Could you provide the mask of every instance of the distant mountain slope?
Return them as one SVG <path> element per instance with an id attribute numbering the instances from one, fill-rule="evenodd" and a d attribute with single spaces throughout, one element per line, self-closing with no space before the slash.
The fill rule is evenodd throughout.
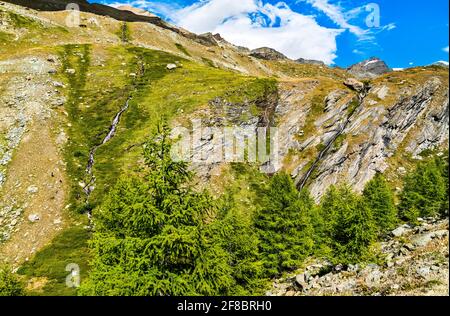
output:
<path id="1" fill-rule="evenodd" d="M 68 0 L 34 1 L 15 0 L 0 3 L 0 222 L 0 256 L 15 266 L 34 258 L 24 273 L 41 286 L 46 294 L 73 294 L 74 290 L 65 288 L 60 271 L 65 271 L 65 264 L 79 258 L 81 265 L 86 264 L 87 213 L 98 204 L 119 178 L 135 172 L 141 153 L 141 145 L 156 126 L 158 119 L 165 115 L 174 127 L 194 128 L 193 120 L 201 120 L 205 127 L 235 126 L 252 131 L 260 127 L 278 127 L 278 144 L 273 147 L 280 160 L 261 164 L 260 169 L 270 174 L 283 170 L 290 174 L 299 188 L 308 187 L 317 201 L 331 185 L 346 182 L 359 192 L 377 172 L 383 172 L 392 186 L 400 188 L 404 175 L 422 159 L 421 155 L 430 151 L 441 152 L 448 147 L 449 117 L 449 89 L 448 68 L 435 66 L 419 67 L 393 72 L 379 59 L 365 61 L 349 70 L 328 67 L 313 61 L 293 61 L 269 48 L 253 51 L 233 45 L 217 34 L 194 34 L 170 25 L 156 17 L 78 1 L 82 10 L 80 27 L 68 27 L 65 23 L 68 12 L 63 11 Z M 204 157 L 192 164 L 202 185 L 219 195 L 230 176 L 230 163 L 211 160 L 220 143 L 204 129 L 194 131 L 202 134 L 192 153 Z M 243 182 L 241 190 L 251 185 Z"/>

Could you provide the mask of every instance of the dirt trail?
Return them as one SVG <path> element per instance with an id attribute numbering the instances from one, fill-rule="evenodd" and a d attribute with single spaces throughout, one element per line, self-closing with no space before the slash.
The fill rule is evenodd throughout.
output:
<path id="1" fill-rule="evenodd" d="M 2 203 L 15 203 L 24 209 L 19 221 L 9 240 L 0 245 L 0 261 L 6 261 L 12 264 L 17 265 L 31 258 L 34 253 L 50 242 L 53 238 L 64 226 L 63 213 L 65 200 L 66 184 L 64 173 L 64 165 L 57 147 L 53 140 L 48 121 L 41 120 L 34 123 L 24 137 L 8 169 L 7 180 L 2 191 Z M 40 219 L 29 221 L 29 217 L 35 215 Z"/>

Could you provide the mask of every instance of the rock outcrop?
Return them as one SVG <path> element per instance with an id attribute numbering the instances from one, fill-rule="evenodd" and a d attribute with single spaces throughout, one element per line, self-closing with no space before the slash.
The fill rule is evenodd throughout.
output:
<path id="1" fill-rule="evenodd" d="M 445 68 L 449 68 L 449 62 L 445 61 L 438 61 L 430 65 L 432 66 L 436 66 Z"/>
<path id="2" fill-rule="evenodd" d="M 306 64 L 322 66 L 326 66 L 324 62 L 316 60 L 304 59 L 305 58 L 300 58 L 296 60 L 294 60 L 298 63 L 302 64 Z"/>
<path id="3" fill-rule="evenodd" d="M 219 43 L 224 42 L 224 39 L 219 35 L 221 34 L 213 34 L 209 32 L 207 33 L 201 34 L 196 36 L 194 40 L 201 44 L 207 46 L 218 46 Z"/>
<path id="4" fill-rule="evenodd" d="M 348 68 L 348 72 L 353 75 L 357 76 L 359 78 L 373 78 L 386 73 L 390 72 L 391 70 L 384 61 L 376 57 L 373 57 L 369 59 L 356 64 Z"/>
<path id="5" fill-rule="evenodd" d="M 417 82 L 414 86 L 395 91 L 399 85 L 386 80 L 369 86 L 353 78 L 334 83 L 334 88 L 323 93 L 324 89 L 320 80 L 309 79 L 298 82 L 286 82 L 279 85 L 277 100 L 272 97 L 272 103 L 265 105 L 273 117 L 264 123 L 275 122 L 278 130 L 276 152 L 278 163 L 260 166 L 262 171 L 271 174 L 281 169 L 290 172 L 298 186 L 307 185 L 317 202 L 330 186 L 344 182 L 350 184 L 357 192 L 361 192 L 366 184 L 378 172 L 385 172 L 390 166 L 392 157 L 407 154 L 416 159 L 420 159 L 419 155 L 423 150 L 448 147 L 449 117 L 448 88 L 442 77 L 430 76 L 427 81 Z M 255 132 L 256 128 L 261 125 L 261 117 L 253 115 L 249 105 L 228 103 L 221 99 L 215 99 L 210 104 L 210 108 L 194 114 L 195 117 L 203 117 L 205 125 L 222 127 L 228 124 Z M 196 170 L 203 178 L 208 178 L 215 167 L 222 165 L 223 161 L 218 160 L 212 163 L 213 154 L 223 142 L 204 136 L 198 145 L 196 151 L 206 150 L 205 159 L 194 164 Z M 404 175 L 407 170 L 402 170 L 399 175 Z"/>
<path id="6" fill-rule="evenodd" d="M 270 296 L 340 296 L 344 295 L 359 296 L 386 296 L 393 295 L 408 296 L 412 295 L 449 296 L 448 270 L 449 266 L 448 233 L 448 220 L 422 219 L 421 225 L 414 227 L 402 227 L 402 236 L 393 235 L 389 240 L 382 242 L 380 246 L 383 263 L 362 265 L 356 264 L 344 266 L 340 264 L 334 265 L 327 261 L 315 260 L 304 268 L 293 275 L 275 281 L 271 290 L 265 293 Z"/>
<path id="7" fill-rule="evenodd" d="M 448 114 L 448 87 L 437 78 L 432 78 L 412 89 L 404 90 L 399 97 L 392 99 L 392 104 L 385 105 L 388 99 L 393 97 L 390 88 L 385 84 L 373 86 L 369 91 L 368 95 L 360 106 L 354 109 L 357 104 L 357 97 L 351 91 L 343 89 L 334 90 L 325 97 L 323 113 L 313 118 L 308 114 L 311 110 L 311 104 L 299 105 L 299 100 L 306 97 L 312 90 L 291 90 L 283 92 L 281 88 L 278 115 L 276 120 L 283 123 L 278 124 L 280 137 L 279 152 L 284 162 L 289 155 L 291 162 L 283 167 L 289 169 L 298 184 L 305 175 L 305 166 L 318 157 L 317 148 L 328 144 L 329 140 L 335 138 L 337 133 L 341 134 L 331 149 L 323 156 L 312 177 L 309 181 L 309 189 L 317 201 L 331 185 L 347 181 L 356 191 L 361 192 L 366 184 L 378 172 L 383 172 L 387 170 L 391 158 L 401 149 L 420 160 L 419 154 L 425 150 L 448 146 L 449 119 Z M 300 135 L 310 119 L 314 119 L 313 132 L 309 135 Z M 293 157 L 287 153 L 294 150 L 300 154 Z M 309 158 L 303 158 L 307 152 L 316 152 Z M 351 119 L 349 123 L 342 131 L 342 126 L 347 119 Z M 349 111 L 354 111 L 353 115 L 349 118 Z"/>
<path id="8" fill-rule="evenodd" d="M 250 56 L 260 59 L 267 60 L 284 60 L 288 59 L 285 55 L 279 52 L 274 49 L 266 47 L 262 47 L 262 48 L 255 49 L 250 51 Z"/>

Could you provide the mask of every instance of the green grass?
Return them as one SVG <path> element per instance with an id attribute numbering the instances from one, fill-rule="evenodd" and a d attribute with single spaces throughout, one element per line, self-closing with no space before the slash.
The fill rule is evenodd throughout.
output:
<path id="1" fill-rule="evenodd" d="M 132 41 L 132 37 L 130 28 L 128 24 L 129 23 L 123 22 L 120 28 L 116 33 L 116 35 L 120 38 L 123 43 L 129 43 Z"/>
<path id="2" fill-rule="evenodd" d="M 35 48 L 39 48 L 59 38 L 61 40 L 67 39 L 67 36 L 70 35 L 67 29 L 59 26 L 47 26 L 35 20 L 4 9 L 0 7 L 0 20 L 6 20 L 9 24 L 6 30 L 13 33 L 15 30 L 20 29 L 18 40 L 15 40 L 15 35 L 3 32 L 0 32 L 0 58 L 4 56 L 8 57 L 21 51 L 26 51 Z"/>
<path id="3" fill-rule="evenodd" d="M 65 160 L 67 163 L 67 170 L 70 176 L 70 196 L 69 201 L 73 208 L 80 208 L 84 201 L 84 194 L 77 182 L 84 180 L 84 170 L 90 146 L 90 139 L 84 135 L 86 127 L 91 119 L 95 120 L 95 118 L 88 117 L 83 121 L 84 115 L 81 113 L 80 106 L 84 96 L 87 77 L 90 61 L 90 45 L 66 45 L 59 52 L 62 63 L 62 72 L 69 87 L 65 108 L 68 114 L 69 119 L 72 125 L 69 129 L 70 139 L 65 149 Z M 67 73 L 71 69 L 75 70 L 75 74 Z"/>
<path id="4" fill-rule="evenodd" d="M 232 103 L 253 103 L 259 105 L 265 105 L 269 98 L 275 94 L 277 94 L 277 82 L 275 79 L 267 78 L 257 78 L 250 81 L 249 84 L 246 84 L 234 90 L 229 91 L 225 94 L 225 98 Z"/>
<path id="5" fill-rule="evenodd" d="M 346 140 L 347 136 L 346 134 L 342 134 L 338 136 L 334 142 L 332 150 L 334 152 L 338 151 L 344 144 L 345 140 Z"/>
<path id="6" fill-rule="evenodd" d="M 175 43 L 176 48 L 180 51 L 185 55 L 187 56 L 191 56 L 191 55 L 184 46 L 178 43 Z"/>
<path id="7" fill-rule="evenodd" d="M 203 57 L 202 56 L 202 60 L 204 63 L 205 64 L 210 67 L 215 68 L 216 68 L 216 67 L 213 61 L 207 58 Z"/>
<path id="8" fill-rule="evenodd" d="M 6 45 L 7 43 L 12 41 L 14 37 L 12 34 L 0 31 L 0 44 L 2 44 Z"/>
<path id="9" fill-rule="evenodd" d="M 30 18 L 8 11 L 9 18 L 12 23 L 14 27 L 20 28 L 24 28 L 39 27 L 40 25 L 38 22 Z"/>
<path id="10" fill-rule="evenodd" d="M 325 91 L 311 97 L 311 109 L 307 115 L 303 129 L 303 135 L 299 137 L 301 141 L 302 140 L 306 139 L 312 135 L 316 132 L 315 120 L 324 113 L 325 107 L 325 99 L 326 93 Z"/>
<path id="11" fill-rule="evenodd" d="M 24 275 L 30 278 L 37 277 L 46 277 L 48 281 L 43 288 L 43 292 L 29 293 L 32 295 L 60 296 L 67 296 L 76 295 L 76 289 L 67 287 L 66 282 L 66 278 L 69 273 L 66 269 L 67 264 L 76 263 L 80 269 L 81 282 L 87 274 L 89 257 L 88 245 L 89 233 L 82 225 L 66 229 L 62 232 L 53 240 L 51 244 L 40 251 L 29 261 L 22 265 L 18 271 L 19 274 Z"/>
<path id="12" fill-rule="evenodd" d="M 236 212 L 240 214 L 242 218 L 251 223 L 253 218 L 257 211 L 264 195 L 264 190 L 269 182 L 269 177 L 259 171 L 256 165 L 245 163 L 231 163 L 229 169 L 224 176 L 225 178 L 229 177 L 226 184 L 222 186 L 227 188 L 226 194 L 230 195 L 235 202 L 234 207 Z"/>
<path id="13" fill-rule="evenodd" d="M 248 105 L 249 111 L 258 112 L 257 106 L 265 102 L 267 95 L 275 93 L 277 85 L 273 79 L 259 79 L 201 65 L 164 52 L 124 46 L 110 48 L 106 51 L 108 56 L 104 67 L 90 66 L 90 62 L 93 48 L 87 45 L 68 45 L 61 49 L 60 54 L 63 65 L 63 80 L 69 85 L 66 107 L 72 126 L 69 130 L 70 141 L 66 150 L 66 159 L 71 180 L 71 203 L 73 209 L 86 210 L 84 193 L 79 182 L 84 180 L 86 166 L 90 149 L 101 142 L 107 132 L 113 117 L 125 103 L 128 97 L 132 96 L 129 109 L 124 113 L 115 137 L 110 142 L 99 148 L 96 154 L 96 162 L 93 170 L 96 177 L 96 189 L 91 196 L 89 208 L 95 207 L 114 184 L 117 178 L 123 173 L 134 168 L 141 154 L 140 145 L 153 130 L 163 116 L 170 120 L 191 113 L 197 109 L 208 105 L 209 101 L 217 97 L 222 97 L 230 102 Z M 184 64 L 174 71 L 167 71 L 166 64 L 179 62 Z M 139 74 L 140 65 L 145 65 L 143 74 L 134 80 L 130 73 Z M 75 69 L 75 74 L 67 73 L 67 69 Z"/>
<path id="14" fill-rule="evenodd" d="M 347 111 L 349 117 L 353 114 L 360 105 L 358 99 L 356 98 L 354 98 L 350 103 L 348 108 Z"/>
<path id="15" fill-rule="evenodd" d="M 122 45 L 105 49 L 100 47 L 88 45 L 67 45 L 57 48 L 62 64 L 58 79 L 65 82 L 67 99 L 65 107 L 70 125 L 67 129 L 69 140 L 65 150 L 65 158 L 70 186 L 70 200 L 72 214 L 80 213 L 92 208 L 96 207 L 121 175 L 136 171 L 142 150 L 140 145 L 155 128 L 161 117 L 169 119 L 182 118 L 200 108 L 208 106 L 209 101 L 217 97 L 222 97 L 247 106 L 257 106 L 268 92 L 274 93 L 275 83 L 269 79 L 258 79 L 198 64 L 167 53 Z M 22 267 L 21 273 L 31 277 L 35 276 L 46 277 L 50 280 L 44 289 L 43 295 L 75 295 L 75 290 L 65 287 L 65 265 L 72 262 L 79 263 L 85 273 L 87 269 L 88 253 L 85 242 L 88 238 L 87 232 L 80 228 L 74 227 L 65 231 L 53 241 L 51 245 L 41 251 L 28 263 Z M 89 151 L 93 146 L 99 144 L 106 134 L 114 116 L 131 95 L 129 110 L 123 115 L 115 136 L 112 140 L 98 149 L 93 170 L 96 180 L 96 187 L 90 198 L 90 204 L 86 206 L 86 197 L 78 182 L 84 180 Z M 166 67 L 168 63 L 180 63 L 184 66 L 170 72 Z M 92 63 L 97 54 L 104 56 L 103 66 Z M 75 69 L 73 73 L 67 69 Z"/>

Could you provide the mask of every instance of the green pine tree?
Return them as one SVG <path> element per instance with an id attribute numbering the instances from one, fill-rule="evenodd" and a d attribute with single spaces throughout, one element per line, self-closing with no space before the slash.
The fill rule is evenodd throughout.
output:
<path id="1" fill-rule="evenodd" d="M 439 170 L 441 170 L 441 173 L 445 183 L 445 194 L 442 203 L 441 208 L 441 212 L 440 212 L 442 216 L 448 216 L 449 214 L 449 155 L 448 150 L 446 150 L 441 157 L 437 157 L 436 160 Z"/>
<path id="2" fill-rule="evenodd" d="M 378 234 L 384 234 L 394 229 L 398 221 L 397 215 L 397 211 L 394 200 L 394 195 L 386 180 L 381 173 L 377 173 L 375 177 L 366 185 L 363 194 L 364 201 L 371 210 L 376 223 Z"/>
<path id="3" fill-rule="evenodd" d="M 253 225 L 252 217 L 240 213 L 237 207 L 234 197 L 228 191 L 222 198 L 222 203 L 219 217 L 215 222 L 216 230 L 222 246 L 229 255 L 229 262 L 232 269 L 232 275 L 234 280 L 234 284 L 231 288 L 229 295 L 237 295 L 242 296 L 262 294 L 262 290 L 265 284 L 262 266 L 259 251 L 259 237 Z"/>
<path id="4" fill-rule="evenodd" d="M 331 248 L 334 261 L 345 264 L 354 263 L 365 260 L 370 257 L 370 248 L 376 236 L 374 220 L 370 209 L 361 197 L 357 196 L 346 184 L 337 188 L 333 186 L 328 190 L 321 203 L 321 211 L 323 215 L 325 224 L 325 231 L 327 235 L 327 240 Z"/>
<path id="5" fill-rule="evenodd" d="M 299 266 L 304 259 L 312 253 L 314 245 L 313 234 L 313 226 L 310 221 L 309 212 L 314 207 L 314 203 L 306 191 L 298 192 L 291 178 L 286 174 L 282 173 L 274 176 L 271 180 L 268 188 L 262 202 L 263 206 L 256 217 L 255 221 L 255 225 L 258 230 L 260 238 L 260 250 L 265 269 L 268 276 L 275 276 L 286 270 L 292 270 Z"/>
<path id="6" fill-rule="evenodd" d="M 5 265 L 0 265 L 0 296 L 24 296 L 25 294 L 24 286 L 23 282 L 19 279 L 17 275 L 13 273 L 9 267 Z"/>
<path id="7" fill-rule="evenodd" d="M 91 244 L 93 252 L 92 270 L 88 280 L 82 283 L 80 295 L 121 295 L 125 296 L 138 295 L 219 295 L 227 292 L 233 283 L 228 255 L 215 240 L 212 228 L 208 221 L 216 212 L 215 204 L 207 193 L 194 191 L 190 183 L 192 175 L 188 170 L 186 163 L 172 160 L 168 126 L 163 124 L 159 130 L 157 136 L 146 143 L 144 150 L 145 166 L 145 179 L 133 177 L 121 179 L 99 208 L 93 211 L 95 230 Z"/>
<path id="8" fill-rule="evenodd" d="M 444 213 L 443 209 L 445 208 L 446 201 L 448 201 L 448 185 L 445 178 L 443 169 L 445 168 L 437 157 L 418 164 L 417 169 L 406 176 L 403 191 L 401 195 L 400 212 L 403 218 L 409 220 L 416 220 L 411 218 L 411 214 L 417 213 L 410 210 L 414 209 L 418 210 L 421 217 L 433 217 L 438 215 Z"/>

